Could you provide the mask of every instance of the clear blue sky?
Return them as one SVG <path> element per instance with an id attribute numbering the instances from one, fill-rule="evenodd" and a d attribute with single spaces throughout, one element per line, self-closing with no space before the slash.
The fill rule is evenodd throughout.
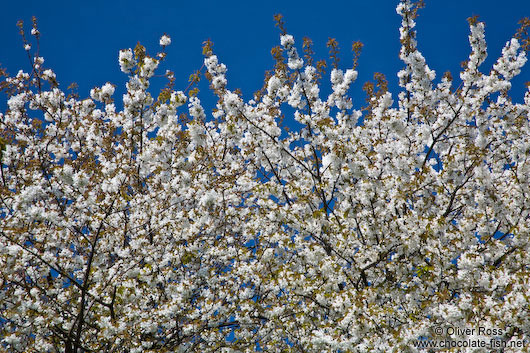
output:
<path id="1" fill-rule="evenodd" d="M 357 108 L 365 101 L 359 87 L 377 71 L 384 73 L 390 81 L 390 88 L 395 92 L 397 80 L 395 75 L 400 68 L 398 30 L 400 19 L 395 10 L 397 0 L 361 1 L 210 1 L 206 0 L 170 1 L 56 1 L 17 0 L 4 2 L 0 15 L 0 65 L 13 75 L 20 68 L 28 70 L 28 64 L 15 23 L 20 19 L 25 20 L 27 29 L 31 29 L 31 16 L 36 15 L 41 33 L 41 55 L 46 58 L 45 66 L 54 69 L 63 90 L 72 82 L 78 82 L 80 97 L 87 97 L 90 88 L 108 81 L 121 85 L 127 77 L 119 71 L 117 57 L 119 49 L 133 47 L 139 40 L 154 55 L 158 49 L 158 40 L 163 33 L 170 35 L 173 42 L 168 49 L 168 60 L 160 68 L 175 70 L 178 89 L 185 89 L 190 74 L 202 65 L 201 43 L 208 38 L 214 42 L 214 51 L 228 67 L 229 89 L 241 88 L 247 98 L 262 85 L 264 71 L 273 67 L 269 49 L 279 43 L 279 32 L 274 26 L 273 17 L 274 13 L 283 13 L 288 30 L 300 45 L 303 35 L 312 38 L 317 52 L 324 56 L 328 55 L 324 44 L 328 37 L 336 37 L 343 51 L 341 66 L 345 68 L 351 65 L 350 47 L 353 41 L 360 40 L 365 44 L 359 68 Z M 438 78 L 449 69 L 456 78 L 460 63 L 469 55 L 467 17 L 478 14 L 485 23 L 489 55 L 485 68 L 489 68 L 500 53 L 502 47 L 518 27 L 517 20 L 530 15 L 530 0 L 426 0 L 426 8 L 421 10 L 417 28 L 419 45 L 431 68 L 436 70 Z M 529 63 L 513 89 L 518 101 L 522 95 L 524 81 L 530 81 Z"/>

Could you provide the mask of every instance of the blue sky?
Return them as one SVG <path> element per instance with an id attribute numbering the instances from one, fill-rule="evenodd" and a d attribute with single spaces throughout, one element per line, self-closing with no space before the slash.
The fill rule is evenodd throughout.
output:
<path id="1" fill-rule="evenodd" d="M 343 51 L 341 65 L 344 69 L 351 64 L 350 44 L 358 39 L 365 44 L 358 68 L 360 74 L 354 92 L 355 107 L 360 107 L 364 102 L 362 83 L 372 78 L 374 71 L 385 73 L 390 82 L 391 91 L 396 92 L 397 83 L 396 74 L 400 68 L 398 30 L 400 19 L 395 11 L 396 1 L 385 0 L 375 1 L 221 1 L 196 0 L 186 1 L 71 1 L 43 1 L 27 0 L 5 2 L 0 13 L 0 64 L 12 74 L 21 69 L 28 70 L 28 63 L 15 23 L 22 18 L 29 30 L 33 14 L 37 17 L 41 34 L 41 55 L 46 59 L 45 66 L 53 68 L 63 89 L 73 82 L 78 83 L 80 96 L 86 98 L 90 89 L 108 81 L 122 86 L 127 77 L 120 72 L 117 58 L 119 49 L 134 47 L 138 40 L 154 55 L 159 48 L 158 40 L 163 33 L 170 35 L 173 42 L 169 48 L 167 61 L 161 66 L 160 72 L 170 69 L 176 73 L 176 89 L 185 89 L 190 74 L 202 65 L 201 45 L 204 40 L 211 39 L 214 43 L 214 51 L 228 67 L 229 89 L 241 88 L 246 98 L 262 86 L 264 71 L 273 67 L 269 49 L 279 43 L 279 31 L 274 27 L 273 14 L 282 12 L 288 29 L 300 45 L 303 35 L 313 39 L 317 53 L 322 57 L 328 56 L 325 44 L 328 37 L 336 37 Z M 421 10 L 417 28 L 419 45 L 431 68 L 436 69 L 438 79 L 449 69 L 456 78 L 461 63 L 469 55 L 467 17 L 478 15 L 485 22 L 489 56 L 483 69 L 489 68 L 517 27 L 518 20 L 530 14 L 530 0 L 427 0 L 425 9 Z M 527 66 L 513 88 L 515 99 L 520 100 L 524 88 L 523 83 L 530 80 L 530 65 Z"/>

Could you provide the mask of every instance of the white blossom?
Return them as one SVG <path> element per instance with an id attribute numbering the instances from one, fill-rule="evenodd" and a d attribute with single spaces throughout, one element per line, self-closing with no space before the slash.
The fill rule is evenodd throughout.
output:
<path id="1" fill-rule="evenodd" d="M 129 73 L 132 68 L 136 65 L 136 63 L 133 57 L 133 54 L 131 49 L 126 49 L 128 50 L 121 50 L 119 54 L 119 62 L 121 71 L 125 73 Z"/>
<path id="2" fill-rule="evenodd" d="M 163 35 L 160 39 L 159 44 L 162 46 L 167 46 L 171 44 L 171 38 L 169 36 L 165 35 Z"/>

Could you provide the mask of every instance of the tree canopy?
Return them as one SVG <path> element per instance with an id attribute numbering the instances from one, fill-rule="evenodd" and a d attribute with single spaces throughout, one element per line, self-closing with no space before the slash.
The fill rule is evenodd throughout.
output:
<path id="1" fill-rule="evenodd" d="M 402 70 L 398 72 L 400 91 L 392 95 L 381 73 L 365 86 L 367 104 L 355 108 L 348 90 L 357 78 L 356 61 L 363 45 L 353 43 L 354 61 L 350 69 L 339 68 L 337 42 L 329 40 L 330 59 L 315 61 L 309 38 L 300 47 L 285 29 L 281 16 L 276 17 L 281 43 L 271 51 L 277 63 L 251 101 L 244 101 L 238 91 L 229 90 L 224 66 L 208 41 L 204 45 L 204 70 L 192 76 L 192 84 L 179 92 L 172 72 L 165 72 L 169 84 L 154 96 L 149 85 L 172 40 L 165 34 L 160 41 L 162 51 L 152 57 L 141 45 L 119 52 L 119 63 L 128 80 L 121 110 L 114 103 L 112 83 L 93 89 L 85 100 L 60 88 L 54 74 L 24 36 L 32 70 L 5 77 L 1 88 L 9 95 L 7 111 L 0 115 L 0 338 L 3 349 L 16 352 L 193 352 L 197 351 L 390 352 L 418 351 L 421 340 L 488 337 L 504 344 L 505 352 L 529 351 L 512 343 L 530 339 L 530 90 L 521 102 L 513 102 L 509 94 L 511 82 L 527 61 L 529 20 L 522 20 L 520 30 L 508 41 L 492 69 L 480 70 L 487 54 L 483 22 L 469 18 L 471 52 L 456 82 L 448 72 L 438 80 L 417 47 L 414 28 L 419 4 L 406 0 L 396 7 L 402 21 L 400 31 Z M 207 113 L 193 84 L 204 73 L 217 100 L 214 111 Z M 467 352 L 492 352 L 492 347 L 452 347 Z M 447 328 L 484 329 L 454 335 Z M 324 80 L 330 78 L 330 93 L 322 97 Z M 292 119 L 301 127 L 288 129 L 286 121 Z M 36 42 L 40 35 L 35 24 L 31 34 Z"/>

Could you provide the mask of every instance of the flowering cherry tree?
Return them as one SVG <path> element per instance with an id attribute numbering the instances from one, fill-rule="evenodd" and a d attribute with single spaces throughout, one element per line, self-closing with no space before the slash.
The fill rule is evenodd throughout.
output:
<path id="1" fill-rule="evenodd" d="M 527 61 L 526 20 L 489 72 L 479 70 L 487 55 L 483 23 L 470 18 L 470 55 L 460 75 L 461 84 L 456 88 L 449 73 L 438 80 L 417 48 L 414 29 L 418 4 L 403 0 L 396 9 L 402 17 L 400 57 L 405 66 L 398 74 L 401 92 L 391 95 L 382 75 L 376 75 L 377 84 L 365 84 L 369 105 L 355 108 L 348 93 L 357 76 L 356 65 L 343 71 L 338 66 L 336 41 L 330 40 L 331 61 L 314 63 L 309 39 L 304 40 L 302 57 L 292 36 L 285 31 L 280 16 L 281 44 L 272 51 L 277 63 L 262 89 L 248 103 L 227 87 L 226 68 L 206 42 L 204 68 L 218 103 L 211 114 L 204 110 L 196 90 L 175 91 L 173 74 L 167 73 L 169 84 L 155 97 L 149 91 L 150 82 L 166 52 L 151 57 L 142 46 L 119 52 L 120 69 L 129 76 L 121 110 L 116 109 L 111 82 L 92 90 L 86 100 L 60 90 L 53 70 L 45 69 L 43 57 L 31 54 L 31 42 L 24 40 L 32 65 L 31 71 L 5 77 L 2 87 L 9 96 L 7 112 L 0 114 L 1 151 L 0 210 L 0 336 L 2 349 L 15 352 L 190 352 L 198 351 L 393 352 L 417 351 L 412 342 L 433 336 L 432 327 L 491 328 L 503 342 L 530 338 L 530 90 L 522 103 L 513 103 L 509 95 L 510 83 Z M 323 99 L 320 92 L 323 77 L 331 79 L 331 93 Z M 302 128 L 289 131 L 282 120 L 290 114 Z M 172 40 L 164 34 L 159 43 L 164 49 Z M 36 26 L 31 35 L 40 38 Z"/>

